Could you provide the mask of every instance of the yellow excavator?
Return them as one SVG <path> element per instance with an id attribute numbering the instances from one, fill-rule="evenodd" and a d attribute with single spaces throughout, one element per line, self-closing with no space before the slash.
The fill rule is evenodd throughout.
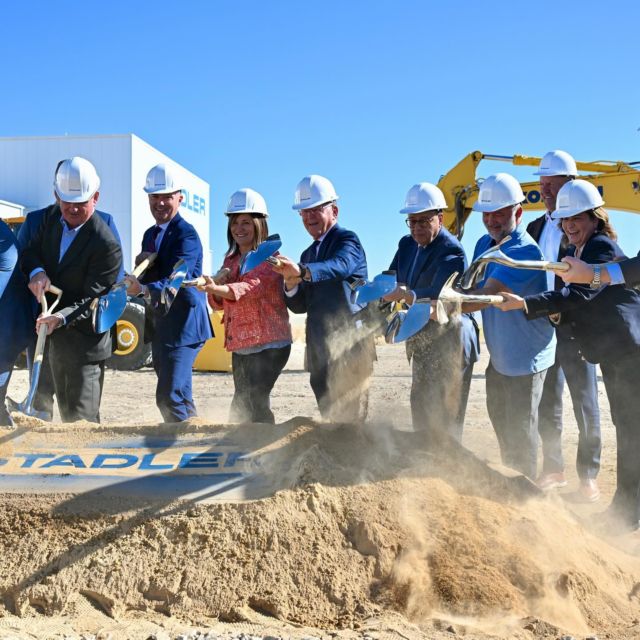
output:
<path id="1" fill-rule="evenodd" d="M 470 153 L 441 178 L 437 184 L 444 194 L 448 207 L 444 215 L 444 222 L 449 231 L 462 238 L 465 223 L 477 198 L 480 181 L 476 175 L 478 166 L 482 160 L 500 161 L 522 166 L 539 167 L 541 157 L 518 155 L 509 156 L 485 154 L 480 151 L 475 151 Z M 576 162 L 578 171 L 588 173 L 579 177 L 594 184 L 600 191 L 606 204 L 607 209 L 640 213 L 640 162 L 628 162 L 597 161 L 593 162 Z M 544 210 L 544 205 L 541 195 L 539 182 L 521 183 L 526 199 L 523 205 L 524 211 Z"/>

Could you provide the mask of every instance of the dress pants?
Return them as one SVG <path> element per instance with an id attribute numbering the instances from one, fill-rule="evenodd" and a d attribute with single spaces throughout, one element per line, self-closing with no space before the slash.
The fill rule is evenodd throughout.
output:
<path id="1" fill-rule="evenodd" d="M 617 445 L 617 485 L 611 507 L 618 516 L 628 525 L 635 525 L 640 519 L 640 391 L 640 356 L 634 356 L 622 361 L 600 364 L 611 411 L 612 420 L 616 429 Z"/>
<path id="2" fill-rule="evenodd" d="M 486 397 L 488 413 L 499 443 L 502 461 L 506 465 L 520 472 L 534 480 L 537 473 L 537 458 L 538 436 L 537 429 L 538 409 L 542 393 L 546 371 L 520 376 L 506 376 L 496 371 L 490 361 L 486 374 Z"/>
<path id="3" fill-rule="evenodd" d="M 599 473 L 601 450 L 600 419 L 598 400 L 596 366 L 584 360 L 581 355 L 575 340 L 560 327 L 557 331 L 556 359 L 554 366 L 547 370 L 542 398 L 539 409 L 539 432 L 542 443 L 543 457 L 543 474 L 564 472 L 564 463 L 562 451 L 562 397 L 565 378 L 568 385 L 579 432 L 576 466 L 579 479 L 595 479 Z"/>
<path id="4" fill-rule="evenodd" d="M 430 435 L 435 431 L 444 430 L 460 441 L 462 437 L 463 426 L 473 369 L 473 362 L 465 365 L 463 352 L 461 324 L 451 322 L 445 325 L 430 324 L 407 343 L 407 352 L 412 361 L 412 385 L 410 399 L 413 426 L 414 430 L 425 433 L 428 447 Z"/>
<path id="5" fill-rule="evenodd" d="M 334 340 L 329 339 L 318 342 L 307 339 L 307 362 L 310 374 L 310 384 L 315 395 L 322 418 L 333 421 L 357 423 L 366 421 L 368 408 L 369 384 L 375 358 L 375 347 L 373 335 L 366 335 L 349 344 L 346 340 L 349 334 L 336 331 L 332 333 Z"/>
<path id="6" fill-rule="evenodd" d="M 192 395 L 192 370 L 193 364 L 204 342 L 200 342 L 192 345 L 172 347 L 152 341 L 152 348 L 153 366 L 158 378 L 156 390 L 156 403 L 162 415 L 164 422 L 180 422 L 196 415 L 196 410 Z"/>
<path id="7" fill-rule="evenodd" d="M 254 422 L 274 424 L 275 420 L 270 407 L 270 394 L 290 355 L 291 345 L 279 348 L 268 348 L 256 353 L 248 354 L 232 353 L 232 367 L 235 391 L 231 406 L 230 420 L 236 422 Z"/>
<path id="8" fill-rule="evenodd" d="M 53 339 L 50 344 L 50 363 L 55 392 L 62 421 L 71 422 L 82 420 L 100 423 L 100 405 L 104 379 L 105 361 L 85 362 L 74 359 L 73 355 L 58 347 Z"/>

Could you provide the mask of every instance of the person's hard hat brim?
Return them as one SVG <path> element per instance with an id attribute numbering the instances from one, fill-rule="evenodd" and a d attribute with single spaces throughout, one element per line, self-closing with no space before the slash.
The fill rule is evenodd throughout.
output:
<path id="1" fill-rule="evenodd" d="M 441 213 L 443 209 L 425 208 L 421 207 L 418 205 L 412 206 L 402 208 L 399 212 L 401 214 L 409 215 L 421 213 L 432 212 Z"/>
<path id="2" fill-rule="evenodd" d="M 87 198 L 87 194 L 74 195 L 70 193 L 65 193 L 60 190 L 55 184 L 54 188 L 55 192 L 58 197 L 62 202 L 74 204 L 78 204 L 87 202 L 93 198 L 95 194 L 99 189 L 99 183 L 98 186 Z"/>
<path id="3" fill-rule="evenodd" d="M 551 219 L 557 220 L 569 218 L 584 212 L 591 211 L 600 207 L 604 205 L 604 200 L 601 205 L 586 208 L 582 207 L 578 208 L 568 208 L 560 210 L 556 209 L 551 215 Z"/>
<path id="4" fill-rule="evenodd" d="M 246 208 L 242 208 L 237 210 L 229 210 L 225 211 L 225 215 L 229 217 L 230 216 L 245 213 L 251 215 L 252 217 L 263 218 L 269 218 L 269 213 L 257 212 Z"/>
<path id="5" fill-rule="evenodd" d="M 144 191 L 149 195 L 167 195 L 175 193 L 184 189 L 178 186 L 178 188 L 173 187 L 169 189 L 160 187 L 156 188 L 151 188 L 143 187 Z"/>
<path id="6" fill-rule="evenodd" d="M 503 203 L 498 206 L 494 203 L 485 203 L 477 202 L 473 205 L 472 210 L 483 213 L 491 213 L 505 208 L 511 206 L 521 205 L 523 201 L 508 203 Z"/>
<path id="7" fill-rule="evenodd" d="M 330 199 L 318 200 L 314 202 L 310 202 L 296 203 L 292 205 L 292 209 L 297 210 L 302 210 L 311 209 L 324 204 L 332 203 L 338 200 L 340 196 L 336 196 Z"/>
<path id="8" fill-rule="evenodd" d="M 533 175 L 540 176 L 546 176 L 550 177 L 554 176 L 577 177 L 577 173 L 574 173 L 566 171 L 560 171 L 549 169 L 543 169 L 532 173 Z"/>

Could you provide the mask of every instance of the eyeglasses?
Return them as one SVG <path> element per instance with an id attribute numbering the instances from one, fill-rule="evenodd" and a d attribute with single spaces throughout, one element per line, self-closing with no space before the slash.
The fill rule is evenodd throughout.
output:
<path id="1" fill-rule="evenodd" d="M 304 217 L 308 215 L 316 214 L 320 214 L 328 205 L 332 205 L 335 203 L 333 202 L 327 202 L 312 208 L 304 209 L 299 210 L 300 216 Z"/>
<path id="2" fill-rule="evenodd" d="M 423 228 L 429 226 L 435 216 L 426 217 L 417 219 L 407 218 L 405 221 L 407 227 L 412 228 L 417 226 Z"/>

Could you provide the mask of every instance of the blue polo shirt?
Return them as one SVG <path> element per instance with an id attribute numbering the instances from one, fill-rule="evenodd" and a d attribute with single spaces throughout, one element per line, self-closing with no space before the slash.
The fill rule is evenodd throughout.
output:
<path id="1" fill-rule="evenodd" d="M 507 376 L 515 376 L 528 375 L 543 371 L 554 364 L 556 342 L 555 331 L 548 318 L 541 318 L 531 321 L 527 320 L 522 310 L 504 312 L 492 306 L 482 310 L 483 328 L 492 366 L 501 374 Z M 488 263 L 486 270 L 484 280 L 477 285 L 482 288 L 487 279 L 492 278 L 498 280 L 518 295 L 523 296 L 540 293 L 547 290 L 547 281 L 545 272 L 512 268 L 494 263 Z M 543 260 L 544 258 L 539 247 L 521 224 L 511 234 L 511 240 L 500 247 L 503 253 L 516 260 Z M 474 258 L 489 249 L 493 242 L 489 235 L 484 235 L 478 242 L 474 251 Z"/>

